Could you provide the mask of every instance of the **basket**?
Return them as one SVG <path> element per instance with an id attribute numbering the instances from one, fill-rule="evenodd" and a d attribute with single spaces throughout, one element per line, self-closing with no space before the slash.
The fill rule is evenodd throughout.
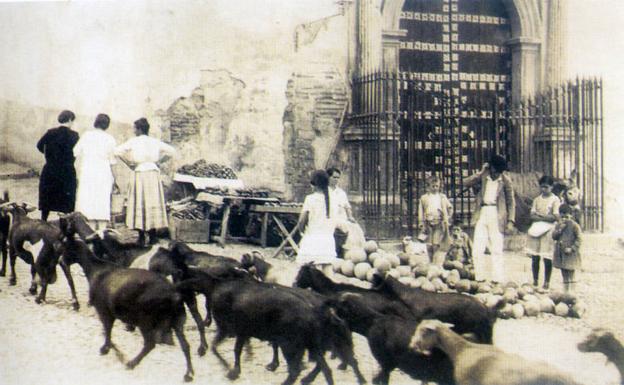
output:
<path id="1" fill-rule="evenodd" d="M 210 239 L 210 220 L 193 220 L 176 218 L 170 215 L 169 218 L 169 227 L 170 239 L 190 243 L 209 243 Z"/>

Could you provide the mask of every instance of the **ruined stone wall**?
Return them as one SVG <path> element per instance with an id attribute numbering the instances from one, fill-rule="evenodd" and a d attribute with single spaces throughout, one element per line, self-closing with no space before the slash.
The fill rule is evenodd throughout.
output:
<path id="1" fill-rule="evenodd" d="M 35 170 L 40 171 L 44 163 L 44 157 L 36 148 L 37 142 L 48 129 L 59 126 L 57 118 L 62 109 L 44 108 L 6 100 L 0 100 L 0 161 L 13 162 Z M 113 114 L 111 116 L 112 121 L 108 132 L 114 136 L 119 144 L 133 135 L 131 125 L 117 122 Z M 76 119 L 72 128 L 80 134 L 93 127 L 94 116 L 85 116 L 78 111 L 74 111 Z"/>

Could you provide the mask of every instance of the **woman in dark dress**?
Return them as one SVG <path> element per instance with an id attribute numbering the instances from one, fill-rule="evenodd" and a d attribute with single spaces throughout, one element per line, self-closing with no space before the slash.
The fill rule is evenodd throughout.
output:
<path id="1" fill-rule="evenodd" d="M 50 211 L 56 211 L 66 213 L 74 212 L 77 182 L 74 160 L 73 149 L 79 138 L 78 133 L 70 129 L 75 119 L 75 114 L 68 110 L 63 110 L 58 117 L 59 127 L 50 129 L 42 137 L 37 144 L 37 149 L 45 155 L 46 162 L 41 173 L 39 189 L 39 208 L 42 213 L 42 220 L 47 220 Z"/>

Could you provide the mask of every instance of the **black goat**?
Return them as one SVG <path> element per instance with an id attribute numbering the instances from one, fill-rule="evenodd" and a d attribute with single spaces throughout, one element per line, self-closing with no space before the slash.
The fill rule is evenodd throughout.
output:
<path id="1" fill-rule="evenodd" d="M 7 250 L 8 250 L 9 232 L 11 220 L 9 214 L 0 209 L 0 251 L 2 254 L 2 270 L 0 270 L 0 276 L 6 276 L 6 264 L 8 255 Z M 4 206 L 4 205 L 9 203 L 9 195 L 8 191 L 4 191 L 2 200 L 0 198 L 0 206 Z"/>
<path id="2" fill-rule="evenodd" d="M 376 274 L 373 284 L 373 289 L 403 302 L 411 309 L 417 319 L 435 319 L 454 324 L 454 331 L 460 334 L 474 334 L 476 341 L 489 344 L 493 343 L 493 327 L 496 320 L 496 311 L 488 309 L 484 304 L 472 297 L 463 294 L 453 293 L 435 293 L 416 288 L 412 288 L 401 283 L 391 276 L 382 277 Z"/>
<path id="3" fill-rule="evenodd" d="M 612 362 L 617 368 L 620 374 L 620 380 L 621 384 L 624 384 L 624 347 L 621 342 L 616 339 L 612 332 L 602 329 L 594 329 L 583 341 L 578 344 L 578 349 L 582 352 L 598 352 L 602 353 L 607 357 L 608 361 Z"/>
<path id="4" fill-rule="evenodd" d="M 70 231 L 64 242 L 65 250 L 63 257 L 68 264 L 79 263 L 88 279 L 90 302 L 95 308 L 104 327 L 105 341 L 100 350 L 101 355 L 107 354 L 111 347 L 117 350 L 110 337 L 115 319 L 119 319 L 127 324 L 138 327 L 142 334 L 144 341 L 143 347 L 137 356 L 125 365 L 130 369 L 134 368 L 155 346 L 158 335 L 174 330 L 186 360 L 187 368 L 183 380 L 191 382 L 194 373 L 191 362 L 189 345 L 185 337 L 183 329 L 186 316 L 182 297 L 171 283 L 156 273 L 146 270 L 119 267 L 97 257 L 84 241 L 74 238 Z M 61 217 L 62 227 L 67 230 L 68 226 Z"/>
<path id="5" fill-rule="evenodd" d="M 193 269 L 195 278 L 182 282 L 180 286 L 192 287 L 196 291 L 210 295 L 213 314 L 217 327 L 217 331 L 211 350 L 224 366 L 229 367 L 227 363 L 218 352 L 217 347 L 226 337 L 236 337 L 234 366 L 228 373 L 228 378 L 235 379 L 240 375 L 240 355 L 244 344 L 252 337 L 273 343 L 281 349 L 288 365 L 288 376 L 282 385 L 292 385 L 302 371 L 301 362 L 306 349 L 317 367 L 302 379 L 302 383 L 309 384 L 321 370 L 328 384 L 333 385 L 333 377 L 323 355 L 327 345 L 325 339 L 349 338 L 350 332 L 342 320 L 336 316 L 329 304 L 325 303 L 317 307 L 307 295 L 275 285 L 263 283 L 244 276 L 241 269 L 213 269 L 209 271 Z"/>
<path id="6" fill-rule="evenodd" d="M 62 253 L 62 240 L 63 236 L 57 222 L 47 222 L 27 217 L 29 211 L 34 211 L 34 207 L 26 204 L 4 203 L 0 208 L 0 213 L 10 218 L 10 228 L 8 233 L 9 253 L 11 272 L 9 284 L 16 285 L 17 281 L 15 269 L 15 264 L 18 257 L 31 266 L 31 285 L 29 291 L 32 295 L 37 294 L 38 282 L 41 286 L 41 290 L 36 299 L 37 304 L 45 302 L 48 284 L 53 284 L 56 280 L 56 265 L 60 264 L 70 288 L 72 299 L 72 305 L 75 310 L 79 310 L 79 304 L 76 294 L 72 275 L 68 265 L 59 260 Z M 32 245 L 34 249 L 38 249 L 36 258 L 25 246 L 27 242 Z M 4 276 L 6 272 L 5 258 L 3 258 L 3 265 L 0 271 L 0 276 Z"/>
<path id="7" fill-rule="evenodd" d="M 367 299 L 358 294 L 346 293 L 339 296 L 336 302 L 339 316 L 344 318 L 351 325 L 352 330 L 366 337 L 371 351 L 380 366 L 381 370 L 373 379 L 374 384 L 388 385 L 391 371 L 398 368 L 413 378 L 424 382 L 431 381 L 441 384 L 454 384 L 453 376 L 452 363 L 444 353 L 438 350 L 429 356 L 418 353 L 409 348 L 410 340 L 419 322 L 391 315 L 385 315 L 374 310 L 367 305 Z"/>
<path id="8" fill-rule="evenodd" d="M 313 266 L 309 264 L 301 267 L 295 279 L 294 286 L 302 288 L 310 288 L 315 291 L 328 297 L 336 299 L 343 294 L 348 293 L 359 294 L 366 300 L 367 306 L 380 313 L 398 316 L 407 319 L 415 319 L 415 316 L 408 306 L 402 302 L 386 295 L 384 293 L 348 284 L 334 282 L 321 271 Z"/>

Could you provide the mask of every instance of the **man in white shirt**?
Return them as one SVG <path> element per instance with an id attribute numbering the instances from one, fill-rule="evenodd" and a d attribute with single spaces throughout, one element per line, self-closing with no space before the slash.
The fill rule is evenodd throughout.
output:
<path id="1" fill-rule="evenodd" d="M 510 179 L 502 173 L 507 169 L 507 162 L 501 155 L 493 155 L 489 163 L 485 163 L 481 171 L 463 180 L 464 187 L 474 187 L 480 185 L 480 190 L 476 197 L 475 203 L 476 207 L 472 217 L 472 224 L 474 228 L 473 251 L 473 259 L 476 280 L 489 280 L 495 282 L 503 282 L 505 278 L 504 271 L 503 248 L 503 233 L 510 233 L 514 231 L 515 215 L 515 201 L 513 188 Z M 486 245 L 490 249 L 491 271 L 486 269 L 485 252 Z"/>
<path id="2" fill-rule="evenodd" d="M 329 190 L 331 215 L 334 219 L 336 224 L 336 229 L 334 235 L 336 243 L 336 251 L 338 256 L 342 258 L 343 252 L 343 246 L 347 240 L 349 232 L 349 228 L 356 222 L 352 214 L 352 209 L 345 191 L 337 186 L 341 176 L 341 171 L 334 167 L 330 167 L 326 171 L 329 176 Z"/>

